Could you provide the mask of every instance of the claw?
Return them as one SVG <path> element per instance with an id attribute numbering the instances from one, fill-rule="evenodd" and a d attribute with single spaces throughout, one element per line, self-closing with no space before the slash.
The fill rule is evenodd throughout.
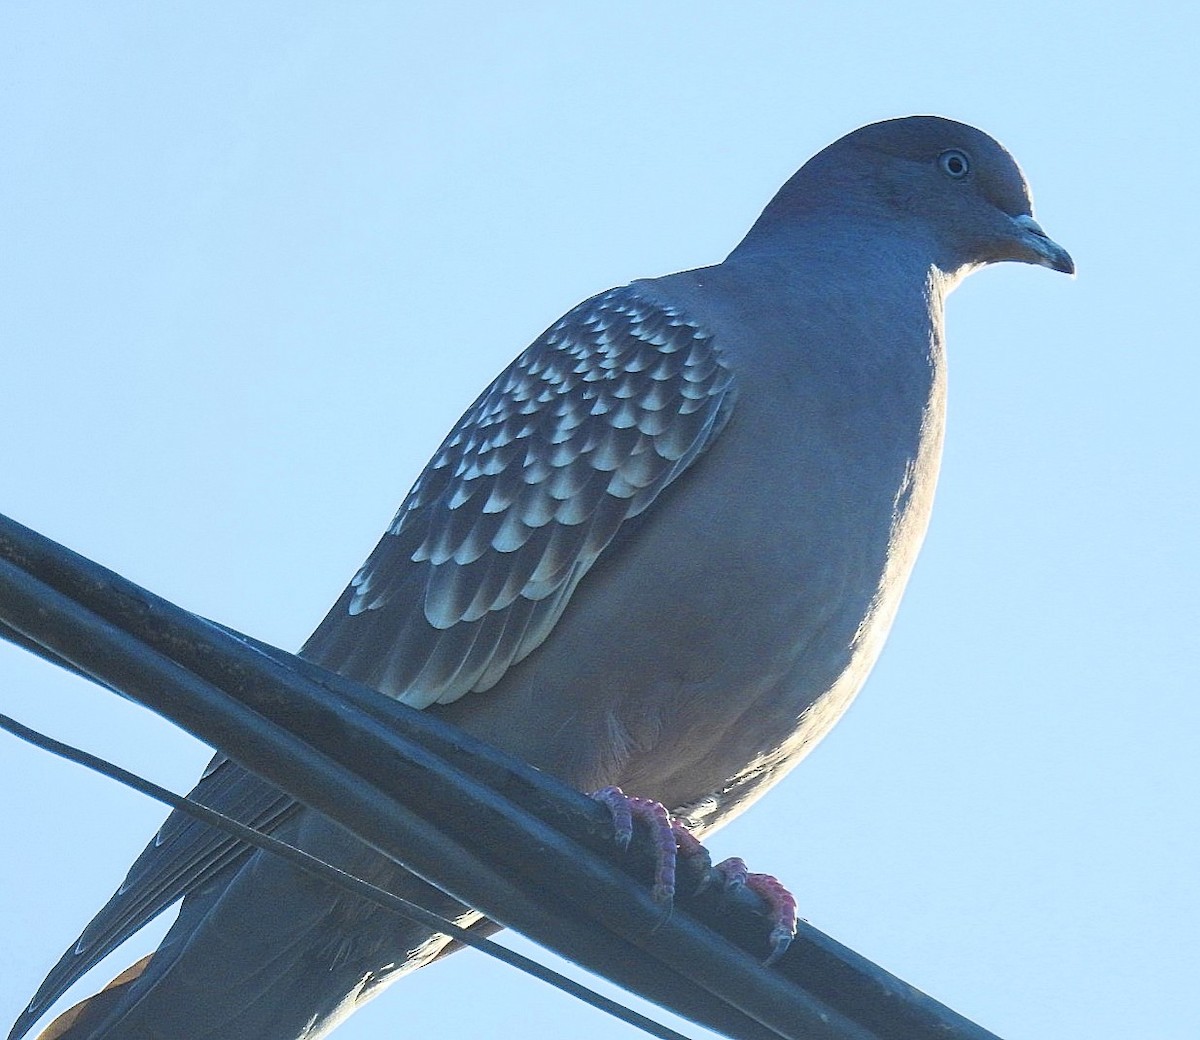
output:
<path id="1" fill-rule="evenodd" d="M 755 893 L 766 903 L 771 927 L 767 937 L 767 942 L 770 952 L 764 963 L 769 966 L 777 962 L 787 951 L 796 933 L 797 919 L 797 903 L 791 892 L 772 875 L 749 872 L 743 860 L 735 858 L 722 861 L 713 870 L 725 879 L 726 890 L 743 887 Z"/>

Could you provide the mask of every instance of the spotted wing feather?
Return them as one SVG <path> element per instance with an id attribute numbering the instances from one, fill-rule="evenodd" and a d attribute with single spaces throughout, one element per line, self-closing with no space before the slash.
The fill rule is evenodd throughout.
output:
<path id="1" fill-rule="evenodd" d="M 491 385 L 457 423 L 404 500 L 390 528 L 305 649 L 308 656 L 418 706 L 452 701 L 469 691 L 484 691 L 547 637 L 581 579 L 628 519 L 638 515 L 703 452 L 727 419 L 733 379 L 711 334 L 676 310 L 647 300 L 632 286 L 603 293 L 573 309 L 523 352 Z"/>

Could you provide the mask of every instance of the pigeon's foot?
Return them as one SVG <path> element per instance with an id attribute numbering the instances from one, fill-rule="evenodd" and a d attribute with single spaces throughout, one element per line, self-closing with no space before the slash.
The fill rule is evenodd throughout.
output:
<path id="1" fill-rule="evenodd" d="M 743 887 L 757 894 L 766 905 L 771 926 L 767 940 L 770 952 L 764 964 L 770 965 L 779 960 L 786 952 L 795 936 L 797 923 L 797 903 L 791 892 L 773 875 L 750 872 L 742 859 L 733 857 L 714 865 L 713 870 L 721 879 L 725 889 L 730 890 Z"/>
<path id="2" fill-rule="evenodd" d="M 713 865 L 706 847 L 680 823 L 673 819 L 661 803 L 649 799 L 627 795 L 618 787 L 606 787 L 590 795 L 611 813 L 617 845 L 628 850 L 633 837 L 635 821 L 641 820 L 648 829 L 648 849 L 653 862 L 653 899 L 667 906 L 673 901 L 679 880 L 684 880 L 684 890 L 697 896 L 715 882 L 723 893 L 743 888 L 755 893 L 765 904 L 770 930 L 766 940 L 770 952 L 764 963 L 770 965 L 779 960 L 789 948 L 796 931 L 797 903 L 790 891 L 772 875 L 750 872 L 742 859 L 734 857 Z"/>

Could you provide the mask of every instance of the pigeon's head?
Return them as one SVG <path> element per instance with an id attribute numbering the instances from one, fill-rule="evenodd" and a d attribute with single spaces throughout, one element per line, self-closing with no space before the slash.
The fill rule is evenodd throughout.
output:
<path id="1" fill-rule="evenodd" d="M 1047 236 L 1033 216 L 1030 192 L 1020 168 L 1010 154 L 992 138 L 971 126 L 935 116 L 915 116 L 874 123 L 852 132 L 818 153 L 788 182 L 764 217 L 776 206 L 775 220 L 806 216 L 847 222 L 845 227 L 886 225 L 928 242 L 934 264 L 948 275 L 958 275 L 988 263 L 1008 260 L 1040 265 L 1065 273 L 1074 273 L 1074 264 L 1068 252 Z"/>

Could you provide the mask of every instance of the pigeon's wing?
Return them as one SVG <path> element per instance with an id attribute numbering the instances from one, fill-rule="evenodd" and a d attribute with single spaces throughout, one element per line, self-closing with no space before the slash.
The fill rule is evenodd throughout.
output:
<path id="1" fill-rule="evenodd" d="M 251 850 L 247 845 L 177 810 L 168 819 L 131 867 L 123 883 L 56 964 L 14 1026 L 12 1036 L 22 1035 L 72 984 L 132 934 L 185 895 L 200 888 L 240 862 Z M 297 807 L 298 802 L 278 789 L 219 754 L 212 760 L 190 795 L 192 799 L 242 823 L 261 830 L 272 830 Z"/>
<path id="2" fill-rule="evenodd" d="M 384 537 L 305 647 L 305 656 L 418 707 L 454 701 L 469 691 L 484 691 L 547 638 L 578 584 L 626 521 L 650 507 L 660 493 L 700 456 L 720 431 L 732 407 L 733 377 L 710 333 L 673 308 L 649 300 L 636 284 L 606 292 L 576 307 L 543 334 L 502 373 L 461 418 L 414 485 Z"/>

